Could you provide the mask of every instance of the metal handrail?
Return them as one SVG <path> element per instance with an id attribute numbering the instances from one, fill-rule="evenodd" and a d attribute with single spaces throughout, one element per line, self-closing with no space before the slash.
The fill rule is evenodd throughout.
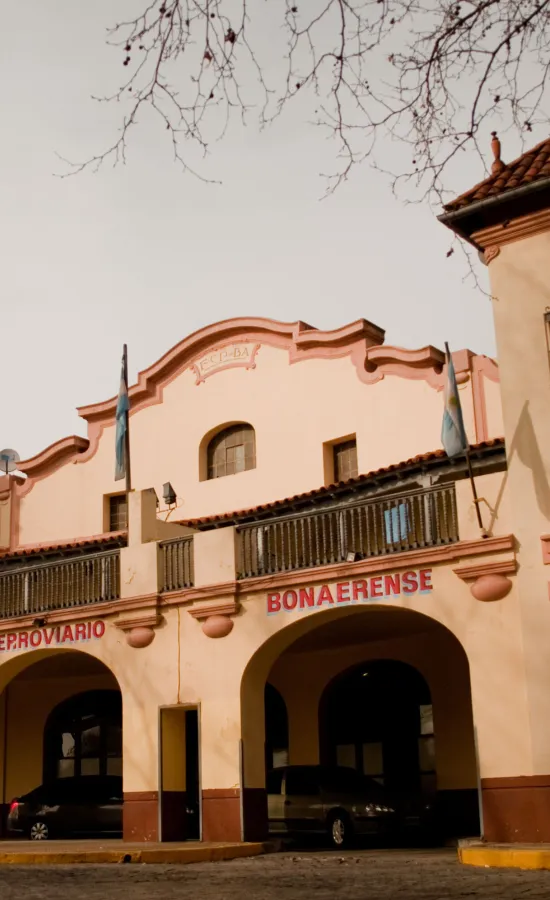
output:
<path id="1" fill-rule="evenodd" d="M 160 543 L 162 558 L 162 591 L 168 591 L 179 590 L 193 586 L 194 580 L 194 568 L 193 535 L 186 535 L 166 540 Z"/>
<path id="2" fill-rule="evenodd" d="M 459 540 L 454 484 L 384 496 L 298 514 L 287 515 L 264 521 L 244 524 L 237 527 L 238 543 L 238 578 L 246 578 L 338 563 L 351 558 L 360 559 L 451 543 Z"/>
<path id="3" fill-rule="evenodd" d="M 0 618 L 6 618 L 39 613 L 111 601 L 120 598 L 120 549 L 115 549 L 56 561 L 35 563 L 0 570 Z"/>

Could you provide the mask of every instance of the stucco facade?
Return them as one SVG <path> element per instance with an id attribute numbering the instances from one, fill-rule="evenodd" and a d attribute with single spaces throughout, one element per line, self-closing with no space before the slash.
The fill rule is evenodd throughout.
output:
<path id="1" fill-rule="evenodd" d="M 36 786 L 51 766 L 68 764 L 61 751 L 52 760 L 46 735 L 58 704 L 82 692 L 119 691 L 122 698 L 122 749 L 96 761 L 108 772 L 123 769 L 125 838 L 142 841 L 185 837 L 188 799 L 198 786 L 201 837 L 208 840 L 264 837 L 266 833 L 266 769 L 281 752 L 292 765 L 354 759 L 366 774 L 400 782 L 400 721 L 390 721 L 378 735 L 330 724 L 336 690 L 351 691 L 344 678 L 391 660 L 419 673 L 424 693 L 415 702 L 434 714 L 432 731 L 410 731 L 411 784 L 429 785 L 448 835 L 483 833 L 497 840 L 550 840 L 550 820 L 536 796 L 530 817 L 501 801 L 501 782 L 530 778 L 530 791 L 550 770 L 544 727 L 534 717 L 547 716 L 547 672 L 542 657 L 547 599 L 539 536 L 529 552 L 524 543 L 546 522 L 544 510 L 519 517 L 512 511 L 519 496 L 538 498 L 522 450 L 513 449 L 517 406 L 501 411 L 499 368 L 494 361 L 457 348 L 454 360 L 485 528 L 480 534 L 464 459 L 451 462 L 440 448 L 444 354 L 433 346 L 415 350 L 386 346 L 382 330 L 363 320 L 328 334 L 300 323 L 286 324 L 260 319 L 232 319 L 190 335 L 142 374 L 130 390 L 132 483 L 123 527 L 113 529 L 111 498 L 121 493 L 114 479 L 114 399 L 79 410 L 88 423 L 88 438 L 66 438 L 20 466 L 23 476 L 0 478 L 0 771 L 3 804 Z M 213 478 L 212 442 L 235 426 L 243 427 L 254 453 L 231 474 Z M 265 684 L 284 702 L 287 737 L 275 733 Z M 343 446 L 357 472 L 338 482 L 338 448 Z M 521 590 L 520 554 L 532 553 L 527 600 Z M 161 498 L 169 481 L 177 498 L 169 509 Z M 240 452 L 228 444 L 224 461 L 229 470 Z M 198 736 L 189 742 L 190 713 L 198 718 Z M 82 747 L 73 766 L 92 766 Z M 190 785 L 191 757 L 197 753 L 196 785 Z"/>

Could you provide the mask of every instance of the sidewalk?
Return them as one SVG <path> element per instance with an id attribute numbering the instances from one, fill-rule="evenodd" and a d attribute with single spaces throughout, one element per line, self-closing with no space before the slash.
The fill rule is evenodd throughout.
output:
<path id="1" fill-rule="evenodd" d="M 510 868 L 516 868 L 530 870 L 541 870 L 550 869 L 550 844 L 495 844 L 485 843 L 481 842 L 459 842 L 458 851 L 459 860 L 462 864 L 481 867 Z"/>
<path id="2" fill-rule="evenodd" d="M 100 841 L 46 841 L 42 842 L 20 841 L 0 841 L 0 865 L 65 865 L 86 864 L 93 865 L 106 863 L 117 864 L 182 864 L 228 860 L 259 855 L 267 851 L 267 845 L 260 843 L 216 843 L 194 842 L 170 843 L 127 843 L 118 840 Z"/>

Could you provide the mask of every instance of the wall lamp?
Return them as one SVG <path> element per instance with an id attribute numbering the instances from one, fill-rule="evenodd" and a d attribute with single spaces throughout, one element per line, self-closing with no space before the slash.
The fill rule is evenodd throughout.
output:
<path id="1" fill-rule="evenodd" d="M 168 483 L 163 484 L 163 499 L 165 503 L 169 506 L 175 506 L 177 501 L 177 497 L 175 492 L 170 482 L 166 482 Z"/>

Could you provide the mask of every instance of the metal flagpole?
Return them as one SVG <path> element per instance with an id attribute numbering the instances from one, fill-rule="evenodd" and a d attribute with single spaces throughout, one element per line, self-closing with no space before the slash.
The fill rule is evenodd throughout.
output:
<path id="1" fill-rule="evenodd" d="M 446 358 L 447 367 L 451 366 L 451 371 L 453 375 L 453 386 L 456 397 L 457 413 L 459 417 L 460 431 L 461 429 L 465 456 L 470 480 L 478 524 L 484 538 L 488 536 L 483 524 L 480 507 L 480 500 L 478 497 L 471 460 L 470 447 L 464 427 L 463 423 L 460 399 L 458 395 L 458 390 L 454 376 L 454 368 L 452 365 L 452 359 L 448 342 L 445 342 Z"/>
<path id="2" fill-rule="evenodd" d="M 479 504 L 481 502 L 478 497 L 474 477 L 470 455 L 470 448 L 469 445 L 466 454 L 466 458 L 472 490 L 479 528 L 480 528 L 485 538 L 487 534 L 484 527 Z"/>
<path id="3" fill-rule="evenodd" d="M 128 376 L 127 344 L 123 344 L 123 364 L 124 378 L 128 400 L 128 406 L 125 436 L 125 487 L 127 495 L 131 490 L 131 477 L 130 454 L 129 412 Z"/>

